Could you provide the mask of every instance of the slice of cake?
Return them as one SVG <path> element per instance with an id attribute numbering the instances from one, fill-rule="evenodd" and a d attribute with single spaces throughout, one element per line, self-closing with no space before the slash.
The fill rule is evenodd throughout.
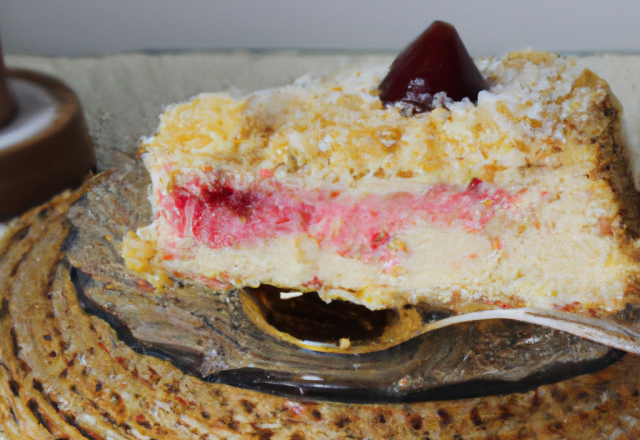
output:
<path id="1" fill-rule="evenodd" d="M 605 82 L 590 71 L 579 71 L 572 60 L 543 52 L 529 51 L 476 61 L 488 88 L 478 94 L 476 105 L 466 98 L 454 103 L 443 92 L 432 97 L 430 112 L 407 112 L 403 103 L 383 105 L 378 87 L 389 66 L 360 66 L 319 78 L 303 77 L 290 86 L 258 92 L 238 100 L 224 94 L 203 94 L 186 103 L 170 106 L 162 116 L 158 134 L 143 142 L 144 160 L 153 181 L 150 196 L 155 222 L 127 238 L 123 253 L 130 268 L 144 272 L 158 285 L 163 271 L 225 289 L 266 284 L 302 292 L 317 291 L 324 300 L 345 299 L 377 310 L 421 301 L 463 312 L 488 307 L 539 307 L 591 311 L 620 309 L 625 296 L 638 290 L 638 198 L 632 183 L 619 130 L 620 106 Z"/>

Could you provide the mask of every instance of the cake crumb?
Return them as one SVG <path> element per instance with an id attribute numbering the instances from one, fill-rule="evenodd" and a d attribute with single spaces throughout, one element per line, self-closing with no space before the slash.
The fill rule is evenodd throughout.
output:
<path id="1" fill-rule="evenodd" d="M 303 292 L 295 291 L 293 292 L 280 292 L 280 299 L 284 300 L 289 299 L 290 299 L 304 295 L 303 294 Z"/>

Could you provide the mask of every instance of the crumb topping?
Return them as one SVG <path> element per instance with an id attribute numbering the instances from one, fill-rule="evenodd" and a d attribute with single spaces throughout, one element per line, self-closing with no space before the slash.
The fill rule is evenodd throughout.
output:
<path id="1" fill-rule="evenodd" d="M 549 164 L 557 161 L 567 137 L 575 137 L 585 125 L 589 108 L 602 100 L 608 90 L 605 82 L 598 79 L 599 84 L 580 84 L 580 73 L 573 60 L 542 52 L 527 51 L 508 54 L 500 59 L 480 59 L 478 64 L 489 85 L 489 90 L 479 93 L 477 106 L 466 100 L 452 103 L 446 96 L 438 95 L 435 111 L 405 117 L 401 105 L 384 108 L 377 96 L 377 85 L 388 69 L 382 66 L 363 66 L 328 76 L 314 77 L 305 76 L 288 86 L 254 93 L 237 101 L 225 94 L 202 94 L 185 103 L 170 106 L 162 116 L 158 135 L 142 143 L 148 168 L 159 173 L 155 188 L 164 191 L 193 179 L 194 174 L 206 174 L 215 169 L 246 175 L 268 172 L 280 179 L 307 177 L 318 182 L 329 180 L 351 182 L 365 177 L 395 179 L 413 178 L 423 183 L 467 184 L 473 177 L 490 182 L 510 182 L 522 179 L 522 168 L 538 163 Z"/>

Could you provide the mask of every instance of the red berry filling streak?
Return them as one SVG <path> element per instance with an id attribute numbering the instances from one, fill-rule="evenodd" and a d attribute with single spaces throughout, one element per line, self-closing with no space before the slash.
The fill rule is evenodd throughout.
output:
<path id="1" fill-rule="evenodd" d="M 219 179 L 208 184 L 195 183 L 175 189 L 161 199 L 162 210 L 159 214 L 165 217 L 180 239 L 188 236 L 214 249 L 248 244 L 275 237 L 292 237 L 304 234 L 314 239 L 321 248 L 349 257 L 388 262 L 396 259 L 406 248 L 393 242 L 395 236 L 413 225 L 424 222 L 444 226 L 457 226 L 471 233 L 480 231 L 498 210 L 512 210 L 516 195 L 474 178 L 468 186 L 437 184 L 419 194 L 401 192 L 384 195 L 372 193 L 357 199 L 336 191 L 295 189 L 284 186 L 273 179 L 265 179 L 243 188 L 229 183 L 229 179 Z"/>

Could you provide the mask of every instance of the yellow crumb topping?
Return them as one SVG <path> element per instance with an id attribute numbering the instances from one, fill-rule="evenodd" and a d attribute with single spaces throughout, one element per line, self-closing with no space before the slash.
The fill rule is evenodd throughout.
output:
<path id="1" fill-rule="evenodd" d="M 601 102 L 608 90 L 606 83 L 588 72 L 581 74 L 572 60 L 541 52 L 520 52 L 510 54 L 499 60 L 485 59 L 478 62 L 490 87 L 479 94 L 477 106 L 467 100 L 453 103 L 441 96 L 438 107 L 430 112 L 407 117 L 396 107 L 384 108 L 377 96 L 377 85 L 386 73 L 386 68 L 372 66 L 356 68 L 333 75 L 316 78 L 303 78 L 290 86 L 258 92 L 237 101 L 225 94 L 202 94 L 187 102 L 169 107 L 162 117 L 158 134 L 143 144 L 148 169 L 157 173 L 156 189 L 167 190 L 198 173 L 207 173 L 213 169 L 245 174 L 268 170 L 283 178 L 309 177 L 319 182 L 328 179 L 357 180 L 363 177 L 413 179 L 426 183 L 434 182 L 465 183 L 474 177 L 487 181 L 506 182 L 521 180 L 524 167 L 559 163 L 570 164 L 576 155 L 562 156 L 564 143 L 579 136 L 586 123 L 589 109 Z"/>

